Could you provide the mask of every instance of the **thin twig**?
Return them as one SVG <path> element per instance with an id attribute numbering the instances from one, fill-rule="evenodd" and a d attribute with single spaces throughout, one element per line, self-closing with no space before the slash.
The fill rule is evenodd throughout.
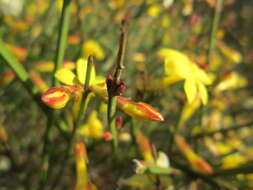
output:
<path id="1" fill-rule="evenodd" d="M 189 139 L 193 139 L 202 138 L 207 136 L 211 136 L 217 133 L 223 133 L 223 134 L 229 131 L 233 130 L 237 130 L 247 127 L 251 127 L 253 126 L 253 122 L 252 121 L 244 124 L 232 126 L 225 128 L 217 130 L 212 131 L 199 134 L 189 137 Z"/>
<path id="2" fill-rule="evenodd" d="M 122 21 L 121 29 L 121 33 L 119 43 L 119 47 L 118 54 L 116 62 L 116 66 L 114 75 L 114 79 L 117 84 L 121 83 L 120 82 L 120 78 L 123 70 L 125 68 L 123 63 L 125 54 L 126 43 L 128 30 L 128 19 L 129 16 L 128 13 Z"/>
<path id="3" fill-rule="evenodd" d="M 216 2 L 215 11 L 212 24 L 212 29 L 211 29 L 209 45 L 208 51 L 207 54 L 208 52 L 207 58 L 208 56 L 207 64 L 211 64 L 211 60 L 213 51 L 215 47 L 216 35 L 221 14 L 223 2 L 223 0 L 217 0 Z"/>
<path id="4" fill-rule="evenodd" d="M 116 62 L 116 66 L 112 81 L 110 78 L 108 82 L 107 81 L 108 100 L 107 117 L 108 121 L 108 125 L 111 131 L 113 138 L 113 146 L 115 151 L 117 150 L 118 144 L 117 130 L 115 120 L 117 99 L 116 101 L 117 95 L 119 95 L 118 89 L 121 82 L 121 75 L 124 68 L 125 68 L 123 63 L 124 61 L 126 43 L 127 37 L 129 13 L 128 15 L 127 13 L 122 22 L 121 29 L 121 33 L 119 43 L 119 48 L 117 57 Z"/>
<path id="5" fill-rule="evenodd" d="M 252 174 L 253 169 L 253 165 L 252 160 L 251 162 L 244 164 L 241 166 L 235 168 L 227 169 L 220 170 L 216 171 L 215 172 L 212 176 L 224 176 L 229 175 L 229 176 L 233 175 L 242 174 L 250 174 L 250 173 Z"/>
<path id="6" fill-rule="evenodd" d="M 54 71 L 53 70 L 52 82 L 52 86 L 55 86 L 57 82 L 56 78 L 54 76 L 55 72 L 60 68 L 62 63 L 64 59 L 64 54 L 67 42 L 68 31 L 69 29 L 70 17 L 71 13 L 70 12 L 71 4 L 71 0 L 64 0 L 63 4 L 61 17 L 60 21 L 60 25 L 58 38 L 56 55 Z"/>

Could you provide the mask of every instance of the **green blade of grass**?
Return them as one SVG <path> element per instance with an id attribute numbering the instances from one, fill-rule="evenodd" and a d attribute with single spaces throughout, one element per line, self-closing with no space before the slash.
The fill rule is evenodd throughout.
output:
<path id="1" fill-rule="evenodd" d="M 0 40 L 0 55 L 5 62 L 10 66 L 20 80 L 24 83 L 26 83 L 29 79 L 29 75 L 23 65 L 20 63 L 18 61 L 7 48 L 2 40 Z"/>

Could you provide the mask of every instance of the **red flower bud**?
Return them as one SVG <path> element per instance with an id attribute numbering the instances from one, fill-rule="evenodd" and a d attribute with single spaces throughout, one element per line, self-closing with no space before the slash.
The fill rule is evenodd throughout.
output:
<path id="1" fill-rule="evenodd" d="M 55 87 L 50 89 L 45 93 L 42 95 L 41 100 L 48 106 L 54 109 L 59 109 L 63 108 L 67 104 L 70 99 L 70 94 L 69 90 L 63 87 Z"/>

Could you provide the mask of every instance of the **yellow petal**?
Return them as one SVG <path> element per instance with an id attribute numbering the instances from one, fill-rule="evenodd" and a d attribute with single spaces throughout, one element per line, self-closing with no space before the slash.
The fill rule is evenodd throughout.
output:
<path id="1" fill-rule="evenodd" d="M 55 77 L 61 82 L 67 85 L 72 85 L 76 84 L 76 77 L 74 73 L 70 70 L 68 69 L 62 68 L 60 69 L 55 73 Z"/>
<path id="2" fill-rule="evenodd" d="M 105 78 L 102 76 L 96 76 L 95 79 L 96 77 L 95 82 L 95 84 L 98 84 L 105 83 Z"/>
<path id="3" fill-rule="evenodd" d="M 157 90 L 166 88 L 166 87 L 179 81 L 183 79 L 182 78 L 177 76 L 167 76 L 163 78 L 156 78 L 158 79 L 152 78 L 148 79 L 150 80 L 145 81 L 145 83 L 140 85 L 143 85 L 143 88 L 145 88 L 145 90 Z"/>
<path id="4" fill-rule="evenodd" d="M 165 58 L 165 74 L 167 75 L 171 75 L 180 77 L 184 79 L 187 78 L 193 74 L 192 72 L 191 63 L 190 59 L 184 54 L 176 50 L 170 49 L 161 49 L 157 54 Z"/>
<path id="5" fill-rule="evenodd" d="M 247 162 L 247 158 L 239 153 L 233 153 L 235 154 L 231 154 L 223 158 L 222 157 L 221 163 L 222 161 L 222 165 L 221 167 L 225 169 L 230 168 L 234 168 L 238 166 L 246 163 Z"/>
<path id="6" fill-rule="evenodd" d="M 158 15 L 159 17 L 159 15 L 161 11 L 161 7 L 158 5 L 152 5 L 147 11 L 148 15 L 151 17 L 156 18 Z"/>
<path id="7" fill-rule="evenodd" d="M 199 107 L 200 105 L 200 100 L 199 98 L 195 98 L 193 102 L 189 103 L 187 102 L 184 106 L 182 112 L 180 116 L 179 125 L 180 127 L 183 126 L 183 125 L 194 113 Z"/>
<path id="8" fill-rule="evenodd" d="M 104 51 L 98 42 L 97 42 L 93 40 L 88 40 L 88 41 L 84 43 L 82 47 L 83 51 L 83 54 L 85 58 L 88 58 L 88 56 L 93 55 L 96 59 L 100 60 L 104 59 L 105 55 Z"/>
<path id="9" fill-rule="evenodd" d="M 197 92 L 196 81 L 192 78 L 187 78 L 185 81 L 184 85 L 184 89 L 187 97 L 187 99 L 189 103 L 193 102 L 193 101 L 195 98 L 197 94 Z"/>
<path id="10" fill-rule="evenodd" d="M 202 82 L 203 83 L 207 85 L 210 85 L 211 84 L 211 80 L 210 78 L 205 71 L 201 69 L 194 63 L 192 63 L 192 66 L 193 72 L 197 80 Z"/>
<path id="11" fill-rule="evenodd" d="M 203 104 L 205 105 L 207 103 L 208 99 L 208 93 L 206 88 L 202 83 L 198 82 L 198 90 Z"/>
<path id="12" fill-rule="evenodd" d="M 77 74 L 78 78 L 82 85 L 83 84 L 85 83 L 86 76 L 87 64 L 88 64 L 87 60 L 81 58 L 80 60 L 79 58 L 76 64 L 77 64 Z M 95 70 L 94 65 L 92 65 L 91 72 L 90 84 L 94 83 L 95 79 Z"/>
<path id="13" fill-rule="evenodd" d="M 79 128 L 77 133 L 81 135 L 82 135 L 95 138 L 101 138 L 103 135 L 104 131 L 102 122 L 98 119 L 96 110 L 95 112 L 94 110 L 90 115 L 86 124 L 83 125 Z"/>
<path id="14" fill-rule="evenodd" d="M 169 160 L 167 156 L 164 152 L 160 152 L 159 150 L 158 155 L 158 157 L 156 161 L 156 165 L 160 167 L 167 168 L 169 168 Z"/>

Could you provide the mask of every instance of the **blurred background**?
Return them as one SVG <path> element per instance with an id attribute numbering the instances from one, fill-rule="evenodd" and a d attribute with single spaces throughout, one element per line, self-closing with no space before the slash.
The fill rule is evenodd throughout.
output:
<path id="1" fill-rule="evenodd" d="M 165 152 L 169 159 L 179 160 L 187 169 L 191 165 L 176 146 L 169 150 L 171 135 L 169 131 L 180 121 L 182 125 L 178 130 L 198 155 L 205 159 L 212 166 L 214 173 L 213 178 L 229 189 L 253 189 L 253 175 L 246 168 L 253 170 L 252 114 L 253 110 L 252 82 L 253 56 L 253 0 L 223 0 L 218 27 L 214 34 L 215 44 L 209 61 L 210 40 L 217 0 L 185 0 L 179 1 L 167 0 L 72 0 L 70 24 L 63 66 L 73 70 L 77 59 L 81 57 L 87 58 L 89 54 L 94 54 L 96 73 L 100 76 L 108 77 L 117 55 L 121 21 L 128 11 L 130 15 L 125 61 L 125 68 L 122 78 L 127 87 L 124 96 L 129 96 L 134 100 L 148 103 L 161 112 L 166 122 L 161 123 L 133 121 L 129 116 L 119 113 L 123 117 L 122 142 L 119 163 L 114 163 L 111 154 L 110 142 L 105 139 L 104 132 L 108 131 L 105 105 L 100 101 L 93 100 L 87 112 L 93 119 L 86 119 L 85 124 L 92 126 L 98 119 L 102 127 L 98 135 L 91 133 L 80 134 L 78 138 L 86 143 L 89 160 L 89 174 L 92 182 L 100 189 L 115 189 L 115 183 L 121 189 L 154 189 L 136 186 L 135 183 L 146 184 L 149 180 L 142 178 L 132 181 L 128 178 L 135 175 L 135 166 L 132 159 L 142 159 L 137 147 L 132 146 L 134 140 L 130 133 L 133 122 L 138 122 L 143 132 L 155 149 Z M 8 190 L 37 189 L 40 178 L 41 158 L 43 143 L 43 136 L 46 126 L 46 117 L 7 64 L 0 57 L 0 190 Z M 63 0 L 0 0 L 0 38 L 9 50 L 27 70 L 36 87 L 35 92 L 41 93 L 50 87 L 56 52 L 58 33 Z M 186 109 L 187 102 L 182 82 L 166 85 L 160 82 L 167 76 L 164 67 L 164 61 L 161 51 L 168 49 L 174 49 L 188 56 L 190 60 L 207 73 L 214 83 L 208 87 L 209 99 L 206 106 L 198 105 Z M 166 178 L 166 189 L 216 189 L 188 172 L 183 172 L 175 176 Z M 66 144 L 55 128 L 51 134 L 52 164 L 52 175 L 49 179 L 49 184 L 54 184 L 55 175 L 63 163 L 62 155 L 65 150 Z M 75 179 L 75 161 L 71 158 L 55 189 L 74 189 Z M 61 118 L 67 118 L 69 111 L 61 112 Z M 171 166 L 177 168 L 172 161 Z"/>

